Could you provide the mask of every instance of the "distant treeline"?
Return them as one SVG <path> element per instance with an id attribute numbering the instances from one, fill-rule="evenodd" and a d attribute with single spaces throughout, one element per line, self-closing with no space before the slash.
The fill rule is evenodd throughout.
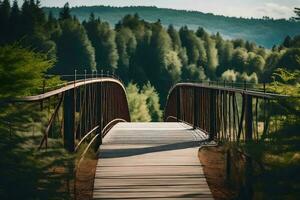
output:
<path id="1" fill-rule="evenodd" d="M 299 69 L 300 55 L 300 36 L 286 38 L 280 46 L 273 46 L 272 50 L 266 49 L 244 39 L 226 40 L 218 33 L 210 35 L 201 26 L 195 31 L 191 30 L 186 26 L 181 27 L 178 31 L 171 25 L 165 29 L 160 20 L 150 23 L 140 18 L 138 14 L 125 16 L 111 29 L 109 23 L 101 20 L 91 13 L 89 19 L 81 23 L 76 16 L 71 15 L 68 3 L 60 10 L 58 19 L 51 12 L 47 16 L 36 0 L 25 1 L 20 9 L 15 1 L 11 7 L 9 1 L 5 0 L 0 5 L 0 24 L 3 28 L 0 34 L 0 43 L 4 44 L 17 42 L 36 51 L 46 53 L 49 59 L 56 60 L 54 67 L 50 69 L 48 73 L 59 74 L 73 74 L 75 69 L 81 74 L 85 70 L 109 71 L 116 73 L 127 83 L 132 82 L 137 83 L 140 88 L 149 81 L 159 93 L 161 98 L 160 102 L 164 104 L 169 88 L 176 82 L 183 80 L 199 81 L 204 80 L 216 80 L 262 82 L 272 81 L 271 76 L 276 68 L 281 67 L 291 70 Z"/>
<path id="2" fill-rule="evenodd" d="M 88 20 L 90 13 L 94 12 L 96 18 L 100 16 L 101 20 L 109 22 L 112 27 L 122 18 L 126 15 L 138 13 L 141 18 L 149 22 L 154 22 L 160 19 L 163 26 L 166 27 L 171 23 L 177 30 L 181 27 L 186 25 L 192 30 L 196 31 L 200 26 L 210 33 L 215 33 L 220 32 L 221 35 L 228 39 L 242 38 L 256 43 L 265 47 L 270 48 L 275 44 L 280 44 L 286 35 L 294 36 L 300 33 L 300 23 L 293 18 L 287 20 L 285 19 L 273 19 L 266 16 L 260 19 L 255 17 L 247 19 L 247 18 L 228 17 L 195 11 L 177 10 L 165 8 L 149 7 L 142 6 L 122 7 L 100 6 L 80 6 L 80 7 L 71 7 L 71 14 L 76 16 L 80 21 Z M 55 7 L 42 8 L 47 12 L 53 12 L 54 16 L 58 17 L 61 8 Z"/>

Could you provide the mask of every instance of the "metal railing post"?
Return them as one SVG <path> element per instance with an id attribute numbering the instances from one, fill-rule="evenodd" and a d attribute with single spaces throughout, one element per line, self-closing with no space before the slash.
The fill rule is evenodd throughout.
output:
<path id="1" fill-rule="evenodd" d="M 193 127 L 195 130 L 198 125 L 199 115 L 199 99 L 198 95 L 199 96 L 197 92 L 197 88 L 195 86 L 194 89 L 194 110 L 193 108 L 194 116 Z"/>
<path id="2" fill-rule="evenodd" d="M 176 118 L 179 123 L 181 117 L 181 113 L 180 98 L 180 87 L 178 87 L 176 91 Z"/>
<path id="3" fill-rule="evenodd" d="M 209 113 L 210 117 L 209 122 L 209 140 L 214 140 L 217 134 L 216 119 L 216 91 L 212 89 L 210 91 L 209 105 L 210 110 Z"/>

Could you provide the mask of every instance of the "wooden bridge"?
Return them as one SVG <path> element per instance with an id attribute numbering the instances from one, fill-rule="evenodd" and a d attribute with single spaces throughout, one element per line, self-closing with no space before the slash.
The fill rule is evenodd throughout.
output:
<path id="1" fill-rule="evenodd" d="M 99 158 L 96 171 L 93 196 L 94 199 L 194 199 L 213 199 L 212 195 L 207 184 L 202 168 L 198 158 L 198 151 L 200 143 L 208 138 L 206 134 L 183 123 L 120 123 L 113 127 L 109 133 L 104 139 L 99 152 Z"/>
<path id="2" fill-rule="evenodd" d="M 50 90 L 40 95 L 16 99 L 5 103 L 39 103 L 41 111 L 46 108 L 53 111 L 45 128 L 40 142 L 39 149 L 48 148 L 48 140 L 52 137 L 50 133 L 54 126 L 58 126 L 65 148 L 71 152 L 76 152 L 84 143 L 86 145 L 75 169 L 75 174 L 87 152 L 93 147 L 99 152 L 99 158 L 95 175 L 93 195 L 93 199 L 213 199 L 198 158 L 198 148 L 206 141 L 248 141 L 257 140 L 264 135 L 268 134 L 269 120 L 266 110 L 268 104 L 281 96 L 268 93 L 264 90 L 257 91 L 250 87 L 235 88 L 231 85 L 215 85 L 203 83 L 181 83 L 174 86 L 170 91 L 164 114 L 164 123 L 131 123 L 125 89 L 121 81 L 114 77 L 102 75 L 98 76 L 93 76 L 79 80 L 75 76 L 74 80 L 56 89 Z M 49 108 L 54 104 L 54 109 Z"/>

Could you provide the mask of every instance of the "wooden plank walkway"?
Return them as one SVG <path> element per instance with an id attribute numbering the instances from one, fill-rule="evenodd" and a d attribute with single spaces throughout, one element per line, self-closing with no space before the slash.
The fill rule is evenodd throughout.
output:
<path id="1" fill-rule="evenodd" d="M 181 123 L 119 123 L 106 135 L 100 148 L 99 158 L 96 171 L 93 196 L 94 199 L 213 199 L 211 192 L 207 184 L 198 156 L 199 145 L 206 137 L 204 133 L 194 130 L 188 125 Z"/>

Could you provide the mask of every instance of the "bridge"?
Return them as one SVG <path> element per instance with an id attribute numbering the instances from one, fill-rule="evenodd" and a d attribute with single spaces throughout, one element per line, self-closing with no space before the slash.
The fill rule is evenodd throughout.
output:
<path id="1" fill-rule="evenodd" d="M 57 126 L 65 148 L 70 152 L 77 152 L 83 146 L 80 158 L 76 161 L 75 176 L 81 167 L 86 154 L 91 149 L 95 149 L 98 153 L 98 161 L 94 177 L 92 199 L 214 199 L 206 181 L 201 164 L 198 158 L 198 148 L 205 143 L 224 141 L 254 141 L 268 134 L 269 120 L 266 110 L 268 104 L 281 96 L 267 93 L 264 86 L 258 90 L 246 84 L 239 88 L 227 83 L 180 83 L 175 85 L 170 91 L 164 113 L 164 122 L 142 123 L 131 123 L 125 88 L 120 80 L 115 77 L 101 74 L 100 77 L 93 75 L 89 78 L 80 79 L 74 78 L 74 80 L 54 88 L 43 88 L 42 94 L 15 99 L 5 103 L 28 103 L 39 104 L 42 111 L 47 108 L 52 112 L 43 133 L 38 150 L 50 148 L 48 142 L 54 136 L 50 132 Z M 75 199 L 81 191 L 76 189 L 76 179 L 74 185 Z"/>

